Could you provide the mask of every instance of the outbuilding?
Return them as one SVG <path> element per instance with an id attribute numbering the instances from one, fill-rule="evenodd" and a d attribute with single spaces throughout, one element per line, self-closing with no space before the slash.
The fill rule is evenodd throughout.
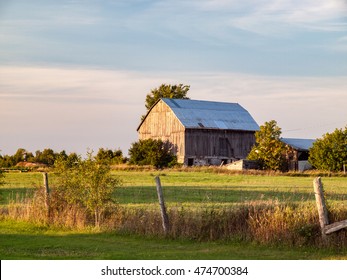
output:
<path id="1" fill-rule="evenodd" d="M 166 141 L 171 145 L 179 163 L 190 166 L 197 165 L 219 165 L 246 158 L 255 142 L 254 132 L 259 130 L 259 126 L 247 110 L 237 103 L 232 103 L 205 101 L 185 99 L 172 99 L 164 98 L 157 101 L 149 111 L 137 129 L 140 140 L 152 138 Z"/>
<path id="2" fill-rule="evenodd" d="M 314 139 L 287 138 L 281 138 L 281 141 L 287 146 L 288 150 L 286 157 L 287 157 L 288 164 L 288 168 L 289 170 L 300 171 L 308 170 L 312 168 L 311 164 L 308 162 L 309 154 L 309 150 L 312 146 L 315 141 Z"/>

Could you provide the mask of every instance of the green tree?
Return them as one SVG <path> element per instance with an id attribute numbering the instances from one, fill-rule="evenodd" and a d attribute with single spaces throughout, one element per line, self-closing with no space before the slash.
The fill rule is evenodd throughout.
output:
<path id="1" fill-rule="evenodd" d="M 96 154 L 95 159 L 99 162 L 105 162 L 111 164 L 118 164 L 123 163 L 124 160 L 122 151 L 120 150 L 119 149 L 114 151 L 110 149 L 106 149 L 100 148 L 98 151 L 97 156 Z"/>
<path id="2" fill-rule="evenodd" d="M 311 148 L 309 152 L 309 162 L 316 168 L 321 170 L 332 171 L 340 171 L 343 169 L 343 165 L 347 163 L 347 126 L 343 129 L 335 129 L 335 131 L 331 133 L 327 133 L 321 138 L 316 140 Z"/>
<path id="3" fill-rule="evenodd" d="M 187 92 L 189 91 L 190 87 L 189 85 L 185 85 L 181 84 L 177 85 L 163 84 L 158 87 L 159 88 L 152 89 L 150 93 L 146 95 L 145 106 L 147 110 L 148 111 L 159 99 L 164 98 L 185 99 L 189 99 L 187 96 Z"/>
<path id="4" fill-rule="evenodd" d="M 39 150 L 35 152 L 35 160 L 36 162 L 45 164 L 51 166 L 53 166 L 56 159 L 59 155 L 59 154 L 54 152 L 52 149 L 48 148 L 47 148 L 42 151 L 42 152 Z M 60 154 L 63 155 L 64 153 Z"/>
<path id="5" fill-rule="evenodd" d="M 260 130 L 255 133 L 256 142 L 248 156 L 248 159 L 255 160 L 259 163 L 261 168 L 267 170 L 284 170 L 286 161 L 285 156 L 286 148 L 283 142 L 280 141 L 281 132 L 281 128 L 277 124 L 276 120 L 272 120 L 263 124 L 265 125 L 260 126 Z"/>
<path id="6" fill-rule="evenodd" d="M 13 157 L 8 155 L 5 155 L 0 157 L 0 167 L 2 168 L 6 168 L 11 167 L 15 165 L 13 159 Z"/>
<path id="7" fill-rule="evenodd" d="M 0 167 L 11 167 L 16 166 L 19 162 L 28 161 L 32 161 L 33 159 L 33 154 L 22 148 L 19 148 L 14 155 L 11 156 L 9 155 L 0 156 Z"/>
<path id="8" fill-rule="evenodd" d="M 149 139 L 144 140 L 139 140 L 138 142 L 134 142 L 129 150 L 130 157 L 129 162 L 131 164 L 146 165 L 150 165 L 154 166 L 158 168 L 167 167 L 171 167 L 177 163 L 177 157 L 173 153 L 173 145 L 168 142 L 164 142 L 161 140 Z"/>
<path id="9" fill-rule="evenodd" d="M 102 215 L 109 204 L 110 203 L 114 203 L 113 195 L 115 188 L 121 184 L 121 181 L 117 178 L 111 175 L 109 164 L 97 162 L 90 152 L 86 160 L 82 160 L 80 156 L 73 162 L 63 159 L 62 157 L 56 160 L 55 169 L 57 176 L 57 186 L 56 190 L 61 198 L 68 204 L 76 204 L 85 208 L 88 212 L 94 216 L 95 227 L 100 226 L 100 222 Z"/>

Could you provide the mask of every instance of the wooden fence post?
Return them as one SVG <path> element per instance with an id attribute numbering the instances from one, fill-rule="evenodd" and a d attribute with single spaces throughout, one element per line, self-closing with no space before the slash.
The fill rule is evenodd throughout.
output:
<path id="1" fill-rule="evenodd" d="M 169 219 L 166 210 L 162 188 L 159 176 L 156 176 L 155 178 L 157 193 L 160 206 L 161 210 L 162 223 L 164 232 L 166 235 L 169 231 Z"/>
<path id="2" fill-rule="evenodd" d="M 323 239 L 325 239 L 327 235 L 347 227 L 347 220 L 345 220 L 329 224 L 327 207 L 326 207 L 323 189 L 323 186 L 321 182 L 321 177 L 316 177 L 313 182 L 315 195 L 316 199 L 316 203 L 318 211 L 320 225 Z"/>
<path id="3" fill-rule="evenodd" d="M 322 178 L 318 177 L 313 180 L 313 183 L 316 202 L 316 203 L 318 211 L 320 225 L 323 238 L 327 237 L 326 236 L 325 231 L 325 226 L 329 224 L 327 207 L 326 207 L 324 195 L 323 186 L 321 182 L 321 179 Z"/>
<path id="4" fill-rule="evenodd" d="M 47 211 L 48 219 L 50 216 L 50 193 L 48 179 L 48 175 L 45 171 L 43 174 L 43 178 L 45 191 L 45 204 Z"/>

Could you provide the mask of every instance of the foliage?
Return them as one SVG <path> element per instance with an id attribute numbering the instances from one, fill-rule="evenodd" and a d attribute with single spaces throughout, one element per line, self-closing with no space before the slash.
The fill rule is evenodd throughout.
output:
<path id="1" fill-rule="evenodd" d="M 277 124 L 276 120 L 272 120 L 263 124 L 265 125 L 260 126 L 260 130 L 255 133 L 256 143 L 249 154 L 248 157 L 249 160 L 254 160 L 258 161 L 262 169 L 271 170 L 283 170 L 285 167 L 285 153 L 286 149 L 284 143 L 280 141 L 281 132 L 281 128 Z"/>
<path id="2" fill-rule="evenodd" d="M 112 151 L 113 150 L 109 149 L 100 148 L 95 158 L 99 163 L 103 162 L 111 164 L 120 164 L 124 162 L 123 154 L 121 150 L 120 149 Z"/>
<path id="3" fill-rule="evenodd" d="M 332 171 L 340 171 L 343 169 L 343 165 L 347 163 L 347 125 L 344 130 L 340 129 L 335 129 L 335 131 L 331 133 L 326 133 L 321 139 L 317 139 L 310 150 L 309 162 L 316 168 L 321 170 Z"/>
<path id="4" fill-rule="evenodd" d="M 75 153 L 71 153 L 68 155 L 65 150 L 60 152 L 56 152 L 48 147 L 42 151 L 38 150 L 35 152 L 35 156 L 30 152 L 22 148 L 19 148 L 14 155 L 0 155 L 0 168 L 9 168 L 14 167 L 20 162 L 27 162 L 44 164 L 50 167 L 52 167 L 57 159 L 63 160 L 70 163 L 70 165 L 77 160 L 79 156 Z M 98 162 L 105 161 L 110 164 L 117 164 L 122 163 L 126 160 L 123 157 L 122 151 L 118 149 L 113 151 L 112 150 L 100 148 L 96 156 L 96 159 Z"/>
<path id="5" fill-rule="evenodd" d="M 150 93 L 146 95 L 145 106 L 147 110 L 148 111 L 159 99 L 164 98 L 185 99 L 189 99 L 187 96 L 187 92 L 189 91 L 190 87 L 189 85 L 185 85 L 181 84 L 177 85 L 163 84 L 158 87 L 159 88 L 152 89 Z M 145 116 L 142 116 L 143 120 Z"/>
<path id="6" fill-rule="evenodd" d="M 14 155 L 10 156 L 9 155 L 5 155 L 0 157 L 0 167 L 6 168 L 14 166 L 20 162 L 23 161 L 27 161 L 25 160 L 30 159 L 33 157 L 32 153 L 27 152 L 25 149 L 21 148 L 19 148 Z"/>
<path id="7" fill-rule="evenodd" d="M 48 148 L 46 150 L 45 148 L 42 152 L 39 150 L 35 152 L 35 156 L 34 161 L 38 163 L 42 163 L 47 165 L 49 166 L 53 166 L 56 159 L 59 155 L 60 154 L 55 153 L 52 149 Z M 63 151 L 62 154 L 65 154 L 65 151 Z"/>
<path id="8" fill-rule="evenodd" d="M 100 219 L 108 203 L 113 202 L 113 193 L 116 187 L 120 185 L 121 183 L 119 179 L 112 176 L 110 172 L 110 166 L 103 162 L 97 162 L 90 152 L 87 159 L 83 161 L 79 156 L 73 164 L 69 161 L 61 159 L 56 161 L 55 168 L 58 176 L 57 183 L 57 187 L 56 191 L 62 200 L 71 205 L 79 205 L 94 215 L 95 226 L 100 226 Z"/>
<path id="9" fill-rule="evenodd" d="M 154 166 L 158 168 L 169 167 L 173 166 L 177 163 L 177 159 L 173 152 L 173 146 L 168 142 L 164 142 L 161 140 L 149 139 L 144 140 L 139 140 L 138 142 L 134 142 L 129 150 L 130 159 L 129 162 L 131 164 L 146 165 L 150 165 Z"/>

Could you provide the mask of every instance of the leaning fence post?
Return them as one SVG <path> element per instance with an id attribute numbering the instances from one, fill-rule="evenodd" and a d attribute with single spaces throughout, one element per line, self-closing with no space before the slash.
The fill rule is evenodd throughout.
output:
<path id="1" fill-rule="evenodd" d="M 169 230 L 169 221 L 168 216 L 166 210 L 162 188 L 159 176 L 156 176 L 155 178 L 157 193 L 160 206 L 161 210 L 162 223 L 163 227 L 164 233 L 167 234 Z"/>
<path id="2" fill-rule="evenodd" d="M 323 238 L 325 238 L 326 237 L 325 228 L 329 224 L 327 207 L 325 203 L 324 193 L 323 190 L 323 186 L 321 182 L 321 179 L 322 178 L 318 177 L 313 180 L 313 182 L 314 190 L 318 212 L 320 225 Z"/>
<path id="3" fill-rule="evenodd" d="M 50 193 L 48 179 L 48 175 L 45 171 L 43 174 L 43 178 L 45 191 L 45 205 L 47 210 L 48 218 L 50 215 Z"/>

